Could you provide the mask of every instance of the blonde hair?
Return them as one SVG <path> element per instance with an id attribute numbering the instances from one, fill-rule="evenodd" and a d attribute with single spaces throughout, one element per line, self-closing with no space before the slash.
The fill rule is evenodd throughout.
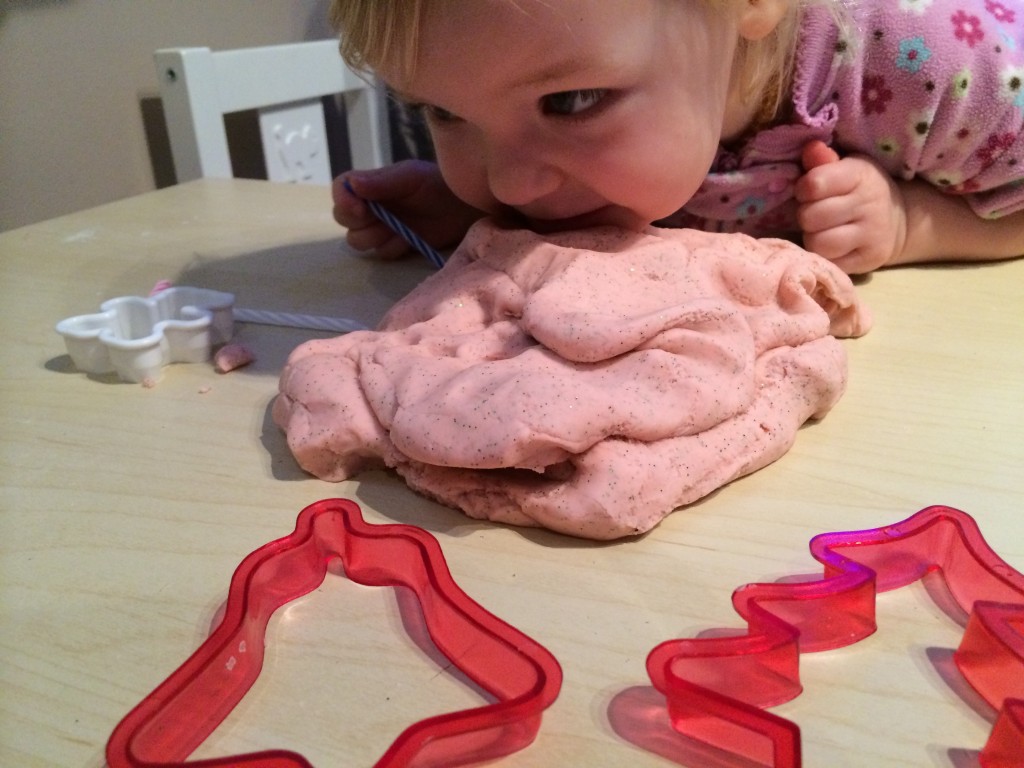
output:
<path id="1" fill-rule="evenodd" d="M 403 79 L 413 76 L 418 50 L 418 32 L 425 5 L 432 0 L 332 0 L 329 17 L 331 23 L 341 36 L 341 53 L 346 63 L 358 71 L 369 72 L 388 65 Z M 757 41 L 741 40 L 737 51 L 735 64 L 740 74 L 744 98 L 762 103 L 762 118 L 769 119 L 778 112 L 788 93 L 800 19 L 805 8 L 815 4 L 829 7 L 840 25 L 844 16 L 842 0 L 789 0 L 790 8 L 772 33 Z M 731 0 L 698 0 L 721 6 Z"/>
<path id="2" fill-rule="evenodd" d="M 332 0 L 328 19 L 341 38 L 341 54 L 346 63 L 355 70 L 366 73 L 382 68 L 385 63 L 395 64 L 402 78 L 412 76 L 418 52 L 418 33 L 424 6 L 428 0 Z"/>
<path id="3" fill-rule="evenodd" d="M 804 2 L 793 0 L 788 10 L 771 33 L 763 38 L 753 41 L 741 39 L 736 50 L 734 65 L 741 79 L 741 95 L 746 101 L 761 103 L 760 112 L 755 119 L 759 122 L 768 122 L 779 112 L 789 92 L 800 19 Z M 714 3 L 722 0 L 709 0 Z"/>
<path id="4" fill-rule="evenodd" d="M 758 40 L 740 39 L 734 58 L 734 67 L 740 78 L 741 95 L 747 102 L 760 103 L 760 112 L 755 118 L 755 122 L 762 125 L 776 117 L 784 106 L 790 92 L 800 25 L 806 11 L 813 7 L 823 7 L 830 15 L 842 34 L 848 27 L 848 14 L 846 4 L 854 0 L 787 0 L 788 9 L 771 33 Z M 700 0 L 715 6 L 721 6 L 730 0 Z M 758 0 L 740 0 L 747 2 L 758 2 Z"/>

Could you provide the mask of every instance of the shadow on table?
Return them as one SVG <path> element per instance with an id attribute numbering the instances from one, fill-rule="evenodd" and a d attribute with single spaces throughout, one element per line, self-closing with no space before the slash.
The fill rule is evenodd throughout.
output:
<path id="1" fill-rule="evenodd" d="M 483 529 L 504 528 L 537 545 L 555 549 L 596 549 L 619 546 L 644 539 L 647 534 L 620 540 L 604 541 L 584 539 L 541 528 L 531 528 L 473 519 L 461 512 L 430 500 L 412 491 L 393 470 L 380 469 L 361 472 L 353 479 L 358 480 L 355 501 L 372 508 L 396 522 L 417 526 L 435 534 L 466 536 Z M 261 431 L 261 441 L 270 459 L 270 469 L 274 479 L 289 481 L 308 481 L 321 483 L 323 488 L 322 497 L 344 496 L 340 488 L 334 492 L 335 484 L 318 480 L 301 468 L 290 451 L 285 433 L 272 420 L 273 400 L 266 405 Z M 716 491 L 690 506 L 703 503 L 718 493 Z"/>
<path id="2" fill-rule="evenodd" d="M 411 257 L 397 261 L 384 261 L 354 253 L 339 238 L 288 245 L 230 257 L 198 255 L 172 280 L 178 285 L 190 285 L 234 293 L 237 307 L 312 315 L 349 318 L 369 327 L 375 327 L 387 309 L 435 271 L 425 260 Z"/>
<path id="3" fill-rule="evenodd" d="M 130 263 L 114 280 L 103 288 L 94 306 L 76 306 L 74 314 L 98 313 L 101 302 L 121 296 L 147 296 L 158 280 L 167 280 L 176 285 L 206 288 L 235 294 L 235 307 L 350 319 L 365 327 L 375 327 L 388 309 L 435 270 L 423 259 L 412 257 L 396 261 L 384 261 L 360 255 L 348 248 L 340 238 L 285 245 L 229 256 L 217 253 L 195 253 L 189 263 L 176 274 L 163 274 L 159 265 L 142 259 Z M 232 375 L 278 374 L 289 352 L 305 340 L 339 335 L 335 333 L 235 322 L 235 340 L 254 345 L 256 364 Z M 48 372 L 80 374 L 67 354 L 61 354 L 42 362 Z M 87 376 L 100 383 L 121 383 L 114 373 Z"/>
<path id="4" fill-rule="evenodd" d="M 651 686 L 638 685 L 618 692 L 608 704 L 607 713 L 610 726 L 619 737 L 632 744 L 680 765 L 707 768 L 763 768 L 763 764 L 749 760 L 680 734 L 671 726 L 665 696 Z"/>

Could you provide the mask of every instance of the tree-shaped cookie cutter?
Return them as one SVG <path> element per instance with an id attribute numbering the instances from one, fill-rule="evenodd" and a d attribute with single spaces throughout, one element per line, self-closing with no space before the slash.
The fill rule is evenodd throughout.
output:
<path id="1" fill-rule="evenodd" d="M 487 705 L 424 719 L 403 730 L 374 768 L 409 766 L 455 766 L 505 756 L 533 742 L 544 710 L 558 697 L 562 678 L 560 666 L 548 650 L 475 603 L 454 583 L 436 539 L 421 529 L 407 525 L 372 525 L 365 522 L 356 503 L 338 498 L 316 502 L 300 512 L 294 532 L 249 554 L 233 574 L 223 620 L 198 650 L 118 724 L 108 742 L 106 755 L 109 768 L 171 767 L 180 765 L 213 732 L 254 683 L 262 668 L 267 623 L 276 609 L 320 586 L 333 559 L 341 558 L 347 578 L 368 586 L 406 586 L 418 598 L 428 633 L 439 651 L 495 700 Z M 187 763 L 191 766 L 249 766 L 263 768 L 309 768 L 311 763 L 295 752 L 275 750 Z"/>
<path id="2" fill-rule="evenodd" d="M 897 524 L 869 530 L 820 534 L 809 543 L 812 556 L 824 566 L 824 578 L 813 582 L 748 584 L 733 592 L 733 608 L 749 623 L 747 635 L 669 640 L 648 654 L 647 671 L 655 687 L 665 695 L 672 725 L 678 732 L 743 759 L 778 768 L 796 768 L 801 765 L 800 729 L 795 723 L 763 710 L 798 696 L 802 689 L 799 676 L 799 653 L 836 649 L 856 642 L 875 632 L 875 601 L 877 593 L 901 588 L 933 572 L 941 572 L 952 601 L 968 618 L 954 661 L 964 678 L 999 714 L 979 759 L 983 768 L 1021 768 L 1024 764 L 1024 576 L 998 557 L 986 543 L 972 517 L 956 509 L 933 505 Z"/>

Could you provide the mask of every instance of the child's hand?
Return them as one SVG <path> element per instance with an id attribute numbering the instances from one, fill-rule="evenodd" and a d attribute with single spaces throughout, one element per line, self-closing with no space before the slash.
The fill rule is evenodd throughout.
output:
<path id="1" fill-rule="evenodd" d="M 363 201 L 352 195 L 344 186 L 346 178 L 360 197 L 378 201 L 417 234 L 434 247 L 441 249 L 458 244 L 471 224 L 483 215 L 454 196 L 443 180 L 437 165 L 425 161 L 409 160 L 379 169 L 350 171 L 334 180 L 332 190 L 334 219 L 347 229 L 347 243 L 355 249 L 362 251 L 374 250 L 379 257 L 390 258 L 401 256 L 410 250 L 408 244 L 376 217 Z"/>
<path id="2" fill-rule="evenodd" d="M 822 142 L 814 140 L 804 148 L 802 159 L 806 172 L 796 183 L 795 194 L 798 204 L 798 221 L 804 234 L 804 246 L 832 261 L 849 274 L 867 273 L 901 258 L 907 237 L 907 216 L 902 192 L 886 172 L 871 159 L 861 156 L 840 157 Z"/>

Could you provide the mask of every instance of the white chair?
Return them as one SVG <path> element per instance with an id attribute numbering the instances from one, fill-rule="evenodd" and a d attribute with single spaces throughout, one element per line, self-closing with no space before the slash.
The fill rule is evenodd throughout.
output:
<path id="1" fill-rule="evenodd" d="M 157 50 L 155 63 L 178 183 L 204 177 L 229 178 L 233 176 L 223 115 L 256 108 L 269 180 L 328 184 L 332 180 L 322 100 L 325 95 L 343 94 L 353 168 L 381 167 L 390 161 L 389 137 L 383 90 L 351 71 L 341 59 L 336 39 L 311 42 L 214 52 L 207 48 L 178 48 Z"/>

